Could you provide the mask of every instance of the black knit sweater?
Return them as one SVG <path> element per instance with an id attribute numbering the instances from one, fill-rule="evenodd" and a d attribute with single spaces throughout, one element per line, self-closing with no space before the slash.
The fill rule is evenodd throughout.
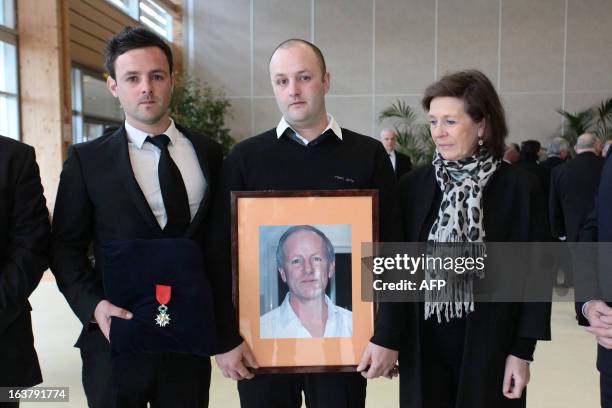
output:
<path id="1" fill-rule="evenodd" d="M 374 139 L 342 128 L 342 141 L 330 129 L 307 145 L 301 144 L 285 133 L 278 139 L 274 128 L 266 132 L 243 141 L 235 146 L 224 163 L 221 196 L 215 206 L 219 248 L 217 252 L 219 268 L 218 272 L 226 282 L 227 292 L 216 299 L 219 319 L 223 315 L 223 321 L 217 323 L 221 334 L 219 352 L 227 351 L 236 346 L 242 341 L 239 335 L 230 299 L 231 288 L 230 227 L 230 191 L 287 190 L 375 189 L 379 191 L 380 237 L 383 241 L 401 240 L 401 232 L 398 215 L 398 201 L 396 181 L 391 163 L 381 143 Z"/>

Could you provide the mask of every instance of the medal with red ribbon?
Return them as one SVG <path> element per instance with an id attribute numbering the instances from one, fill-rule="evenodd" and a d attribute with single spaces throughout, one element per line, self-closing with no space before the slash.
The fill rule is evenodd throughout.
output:
<path id="1" fill-rule="evenodd" d="M 156 324 L 160 326 L 160 327 L 164 327 L 170 323 L 170 317 L 168 313 L 167 314 L 168 309 L 167 305 L 171 298 L 171 286 L 166 285 L 156 284 L 156 299 L 160 305 L 158 308 L 159 313 L 156 317 Z"/>

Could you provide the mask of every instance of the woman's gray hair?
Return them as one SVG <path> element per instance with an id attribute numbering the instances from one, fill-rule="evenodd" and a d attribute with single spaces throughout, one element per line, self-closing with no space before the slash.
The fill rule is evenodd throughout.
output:
<path id="1" fill-rule="evenodd" d="M 321 230 L 309 225 L 296 225 L 287 229 L 280 238 L 276 252 L 276 260 L 278 268 L 284 267 L 285 260 L 284 245 L 287 239 L 294 233 L 302 231 L 308 231 L 316 233 L 323 241 L 325 246 L 326 257 L 329 262 L 335 262 L 335 251 L 333 245 L 327 236 Z"/>

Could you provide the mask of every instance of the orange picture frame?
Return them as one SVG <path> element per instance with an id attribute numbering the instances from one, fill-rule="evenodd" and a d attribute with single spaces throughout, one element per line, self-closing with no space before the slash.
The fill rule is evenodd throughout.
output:
<path id="1" fill-rule="evenodd" d="M 304 191 L 244 191 L 231 193 L 232 235 L 233 295 L 241 335 L 250 346 L 260 367 L 255 373 L 328 372 L 354 371 L 373 333 L 375 312 L 373 303 L 361 299 L 361 247 L 363 242 L 374 242 L 378 240 L 379 231 L 378 214 L 378 192 L 374 190 L 308 190 Z M 260 338 L 261 295 L 260 284 L 260 231 L 270 228 L 290 227 L 295 225 L 349 226 L 350 234 L 349 242 L 350 252 L 350 293 L 352 316 L 352 337 Z"/>

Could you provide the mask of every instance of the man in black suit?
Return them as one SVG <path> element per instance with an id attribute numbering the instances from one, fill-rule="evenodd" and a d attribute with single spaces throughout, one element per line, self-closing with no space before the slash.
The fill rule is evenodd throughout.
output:
<path id="1" fill-rule="evenodd" d="M 109 336 L 111 316 L 130 320 L 132 313 L 108 302 L 102 282 L 104 271 L 102 246 L 109 241 L 177 237 L 189 238 L 199 243 L 206 259 L 208 232 L 207 212 L 211 194 L 222 159 L 220 146 L 204 136 L 193 134 L 172 121 L 168 110 L 174 84 L 172 54 L 168 45 L 157 35 L 145 29 L 126 27 L 108 42 L 106 52 L 107 85 L 111 94 L 119 99 L 126 118 L 121 128 L 89 142 L 72 146 L 61 175 L 54 215 L 52 232 L 54 253 L 52 267 L 60 289 L 84 327 L 76 345 L 80 349 L 83 362 L 83 383 L 90 407 L 146 407 L 148 402 L 157 407 L 207 407 L 210 378 L 210 358 L 188 354 L 170 353 L 144 354 L 124 354 L 111 358 Z M 88 258 L 89 245 L 93 243 L 94 267 Z M 216 277 L 209 273 L 208 277 L 214 290 Z M 223 316 L 223 306 L 219 303 L 216 312 Z"/>
<path id="2" fill-rule="evenodd" d="M 388 154 L 395 172 L 397 179 L 412 170 L 412 164 L 409 156 L 403 154 L 395 150 L 397 142 L 397 134 L 395 130 L 387 128 L 381 131 L 380 140 Z"/>
<path id="3" fill-rule="evenodd" d="M 549 218 L 554 239 L 565 237 L 568 242 L 574 242 L 578 240 L 579 229 L 593 209 L 595 204 L 595 197 L 599 183 L 604 160 L 596 155 L 599 140 L 593 134 L 585 133 L 578 138 L 575 148 L 577 154 L 576 158 L 553 169 L 551 177 L 549 204 Z"/>
<path id="4" fill-rule="evenodd" d="M 0 351 L 0 387 L 30 387 L 42 382 L 40 367 L 34 346 L 30 313 L 31 308 L 28 299 L 37 286 L 48 263 L 48 245 L 49 219 L 33 148 L 0 135 Z M 18 406 L 18 403 L 7 405 L 0 406 Z"/>
<path id="5" fill-rule="evenodd" d="M 541 146 L 540 142 L 536 140 L 526 140 L 521 143 L 520 154 L 520 159 L 517 163 L 517 165 L 535 176 L 540 184 L 540 190 L 543 197 L 547 198 L 548 195 L 550 172 L 547 168 L 541 167 L 538 163 Z M 548 202 L 547 199 L 543 202 Z"/>
<path id="6" fill-rule="evenodd" d="M 517 163 L 520 159 L 520 148 L 518 144 L 516 143 L 510 143 L 506 148 L 504 152 L 503 160 L 509 164 L 513 164 Z"/>
<path id="7" fill-rule="evenodd" d="M 575 147 L 577 155 L 575 159 L 559 165 L 552 170 L 549 197 L 549 219 L 553 238 L 563 242 L 578 242 L 580 228 L 594 208 L 596 194 L 604 162 L 597 154 L 597 148 L 600 142 L 594 135 L 587 133 L 579 136 Z M 562 258 L 558 262 L 564 265 L 562 269 L 565 275 L 563 286 L 574 286 L 571 263 Z M 560 252 L 558 257 L 563 257 L 568 252 Z"/>
<path id="8" fill-rule="evenodd" d="M 570 156 L 570 147 L 568 141 L 560 137 L 555 137 L 551 142 L 547 151 L 547 159 L 540 163 L 540 167 L 541 166 L 545 168 L 550 172 L 552 172 L 552 169 L 564 163 Z"/>

